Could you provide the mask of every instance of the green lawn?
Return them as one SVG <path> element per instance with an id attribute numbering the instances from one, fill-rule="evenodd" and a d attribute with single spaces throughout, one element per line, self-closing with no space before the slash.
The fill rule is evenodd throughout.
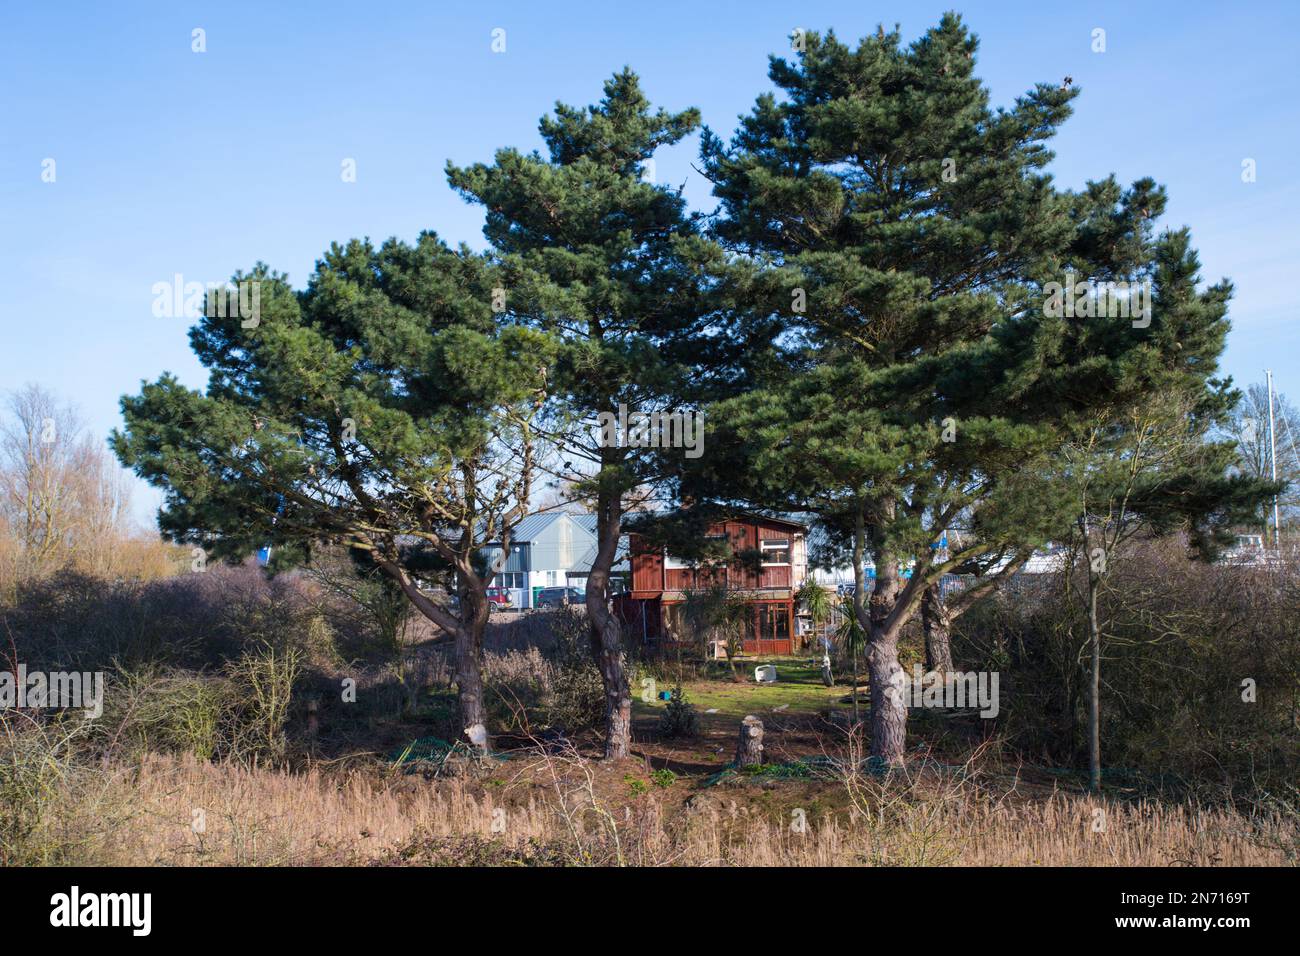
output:
<path id="1" fill-rule="evenodd" d="M 838 703 L 849 691 L 847 682 L 828 688 L 822 682 L 819 665 L 809 665 L 807 658 L 778 658 L 763 660 L 748 660 L 741 671 L 744 683 L 732 683 L 728 671 L 720 671 L 717 679 L 684 682 L 683 687 L 687 701 L 697 708 L 710 730 L 713 725 L 731 726 L 750 713 L 761 717 L 783 706 L 782 714 L 812 714 L 848 706 Z M 778 681 L 773 684 L 756 684 L 753 680 L 753 669 L 761 663 L 776 665 Z M 635 699 L 634 708 L 638 715 L 650 716 L 667 705 L 662 699 L 645 702 Z M 668 690 L 668 685 L 660 685 L 659 690 Z"/>

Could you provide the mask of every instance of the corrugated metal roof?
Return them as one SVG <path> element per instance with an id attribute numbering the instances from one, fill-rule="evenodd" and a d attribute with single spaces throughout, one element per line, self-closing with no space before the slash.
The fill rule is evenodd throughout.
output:
<path id="1" fill-rule="evenodd" d="M 532 541 L 563 515 L 559 512 L 548 512 L 525 516 L 516 526 L 511 536 L 513 543 L 527 543 Z"/>
<path id="2" fill-rule="evenodd" d="M 612 566 L 617 569 L 627 567 L 629 548 L 629 539 L 627 535 L 621 535 L 619 541 Z M 598 551 L 598 544 L 594 542 L 575 563 L 574 570 L 589 571 Z"/>
<path id="3" fill-rule="evenodd" d="M 554 511 L 526 515 L 516 526 L 512 535 L 512 540 L 517 543 L 527 543 L 533 541 L 556 521 L 566 516 L 586 532 L 595 535 L 597 528 L 597 515 L 589 513 L 574 513 Z"/>

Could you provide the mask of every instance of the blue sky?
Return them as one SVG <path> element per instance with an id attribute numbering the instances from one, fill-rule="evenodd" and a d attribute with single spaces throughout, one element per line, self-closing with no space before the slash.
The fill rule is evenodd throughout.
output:
<path id="1" fill-rule="evenodd" d="M 443 174 L 444 162 L 488 160 L 498 146 L 539 147 L 535 123 L 558 100 L 583 105 L 599 99 L 602 81 L 626 63 L 638 71 L 653 102 L 670 109 L 700 107 L 707 125 L 726 135 L 767 84 L 767 54 L 786 50 L 792 28 L 834 29 L 846 40 L 898 23 L 908 41 L 955 8 L 982 40 L 977 70 L 1001 105 L 1036 83 L 1071 76 L 1084 91 L 1055 145 L 1054 175 L 1067 188 L 1113 172 L 1125 183 L 1148 174 L 1169 188 L 1168 226 L 1191 225 L 1207 281 L 1227 276 L 1237 284 L 1225 368 L 1243 386 L 1273 367 L 1279 388 L 1300 396 L 1294 278 L 1300 267 L 1300 74 L 1295 59 L 1300 3 L 925 3 L 909 2 L 716 3 L 658 0 L 652 3 L 223 3 L 16 5 L 7 9 L 0 56 L 0 390 L 38 381 L 78 405 L 93 429 L 104 434 L 119 421 L 117 398 L 167 369 L 197 387 L 206 379 L 188 348 L 186 319 L 154 317 L 152 285 L 181 273 L 187 281 L 220 281 L 262 259 L 301 286 L 328 243 L 356 236 L 413 238 L 422 228 L 481 248 L 481 213 L 452 194 Z M 656 156 L 658 179 L 679 184 L 697 208 L 713 208 L 707 185 L 691 168 L 695 139 Z M 141 517 L 150 516 L 159 498 L 146 490 L 137 495 Z M 191 52 L 193 29 L 206 30 L 207 52 Z M 1257 182 L 1241 182 L 1244 158 L 1256 160 Z M 1092 30 L 1106 30 L 1106 52 L 1092 52 Z M 493 28 L 505 29 L 506 52 L 491 50 Z M 343 160 L 356 160 L 356 183 L 342 182 Z M 55 182 L 41 181 L 45 159 L 55 160 Z"/>

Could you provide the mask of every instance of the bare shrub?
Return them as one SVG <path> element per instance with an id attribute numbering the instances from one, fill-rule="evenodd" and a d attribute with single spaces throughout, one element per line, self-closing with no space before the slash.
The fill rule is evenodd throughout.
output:
<path id="1" fill-rule="evenodd" d="M 11 866 L 63 863 L 64 842 L 54 838 L 51 817 L 60 792 L 69 787 L 74 771 L 74 742 L 87 728 L 79 717 L 44 722 L 21 712 L 7 711 L 0 715 L 0 865 Z"/>
<path id="2" fill-rule="evenodd" d="M 158 663 L 198 670 L 238 658 L 246 648 L 264 645 L 299 647 L 310 663 L 337 664 L 336 636 L 309 588 L 291 575 L 269 579 L 259 568 L 213 566 L 202 573 L 189 573 L 154 582 L 110 581 L 67 570 L 21 587 L 14 605 L 0 610 L 3 628 L 13 639 L 20 660 L 51 669 L 106 670 L 118 663 L 128 666 Z"/>
<path id="3" fill-rule="evenodd" d="M 600 726 L 605 718 L 605 700 L 604 683 L 599 669 L 592 658 L 589 627 L 585 612 L 572 607 L 561 607 L 548 615 L 554 637 L 553 666 L 550 691 L 545 699 L 545 712 L 550 725 L 572 735 Z"/>
<path id="4" fill-rule="evenodd" d="M 287 748 L 286 727 L 295 685 L 301 673 L 303 652 L 294 646 L 277 647 L 267 642 L 261 647 L 248 650 L 237 660 L 228 664 L 226 670 L 238 692 L 244 699 L 239 725 L 246 733 L 239 750 L 265 756 L 273 760 L 283 759 Z"/>
<path id="5" fill-rule="evenodd" d="M 104 717 L 95 724 L 96 734 L 109 752 L 138 756 L 151 751 L 188 753 L 206 761 L 230 752 L 235 693 L 229 681 L 219 676 L 146 666 L 138 669 L 117 671 L 107 688 Z"/>
<path id="6" fill-rule="evenodd" d="M 498 730 L 524 733 L 548 728 L 568 734 L 577 734 L 600 725 L 604 719 L 604 688 L 600 673 L 591 656 L 589 630 L 584 612 L 578 607 L 562 607 L 555 610 L 528 616 L 534 622 L 514 635 L 517 640 L 523 634 L 537 642 L 485 653 L 483 665 L 484 684 L 489 693 L 492 716 Z"/>
<path id="7" fill-rule="evenodd" d="M 1102 599 L 1103 638 L 1102 757 L 1108 779 L 1135 782 L 1179 795 L 1231 800 L 1286 796 L 1300 774 L 1300 637 L 1293 624 L 1300 614 L 1300 571 L 1293 562 L 1276 568 L 1200 564 L 1187 559 L 1178 540 L 1149 541 L 1120 556 Z M 996 728 L 1007 744 L 1029 759 L 1067 767 L 1086 766 L 1086 686 L 1083 665 L 1086 625 L 1072 576 L 1047 576 L 976 606 L 956 623 L 954 653 L 973 667 L 1001 671 L 1002 709 Z"/>
<path id="8" fill-rule="evenodd" d="M 286 755 L 288 743 L 286 731 L 294 690 L 301 673 L 301 652 L 295 648 L 277 649 L 268 645 L 248 651 L 216 673 L 203 673 L 154 665 L 114 673 L 106 692 L 105 714 L 95 724 L 94 737 L 106 752 L 139 760 L 149 752 L 186 754 L 202 760 L 281 761 Z"/>

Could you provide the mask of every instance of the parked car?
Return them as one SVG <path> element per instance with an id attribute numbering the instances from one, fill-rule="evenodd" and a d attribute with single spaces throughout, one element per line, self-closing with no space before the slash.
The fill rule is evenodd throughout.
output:
<path id="1" fill-rule="evenodd" d="M 486 592 L 490 610 L 504 610 L 512 608 L 513 604 L 508 589 L 504 588 L 488 588 Z"/>
<path id="2" fill-rule="evenodd" d="M 442 587 L 423 587 L 419 588 L 421 594 L 437 606 L 446 609 L 455 615 L 459 615 L 459 597 L 455 594 L 450 594 Z"/>
<path id="3" fill-rule="evenodd" d="M 585 594 L 577 589 L 570 587 L 550 587 L 539 590 L 536 601 L 536 607 L 557 607 L 567 604 L 582 604 L 585 600 Z"/>

